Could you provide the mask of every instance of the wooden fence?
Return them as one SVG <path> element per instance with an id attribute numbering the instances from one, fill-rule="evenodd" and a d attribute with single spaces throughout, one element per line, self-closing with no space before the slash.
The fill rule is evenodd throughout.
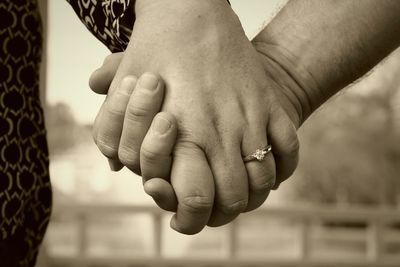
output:
<path id="1" fill-rule="evenodd" d="M 117 267 L 151 267 L 177 267 L 181 266 L 216 267 L 240 267 L 283 266 L 291 267 L 336 266 L 369 266 L 373 267 L 386 266 L 396 267 L 400 266 L 400 229 L 396 228 L 400 226 L 400 210 L 379 208 L 333 207 L 272 207 L 256 210 L 252 216 L 266 216 L 298 221 L 301 227 L 299 240 L 301 249 L 299 257 L 287 259 L 283 258 L 259 259 L 244 259 L 238 256 L 237 250 L 238 246 L 238 237 L 237 230 L 240 220 L 230 224 L 226 244 L 227 257 L 220 259 L 173 259 L 165 257 L 162 252 L 162 244 L 163 232 L 162 219 L 165 214 L 159 209 L 146 206 L 116 205 L 94 205 L 72 205 L 57 207 L 57 211 L 62 211 L 63 216 L 74 217 L 79 223 L 79 234 L 78 255 L 74 257 L 63 257 L 46 254 L 46 260 L 48 267 L 106 267 L 110 266 Z M 127 259 L 116 257 L 96 258 L 88 255 L 87 251 L 88 243 L 88 220 L 99 215 L 110 216 L 140 214 L 149 214 L 153 221 L 154 255 L 150 257 Z M 316 222 L 327 227 L 334 225 L 361 225 L 365 230 L 362 237 L 365 243 L 365 255 L 361 257 L 332 257 L 319 257 L 313 253 L 312 231 Z M 389 254 L 384 251 L 388 242 L 399 244 L 399 252 Z M 336 238 L 334 235 L 329 238 Z"/>

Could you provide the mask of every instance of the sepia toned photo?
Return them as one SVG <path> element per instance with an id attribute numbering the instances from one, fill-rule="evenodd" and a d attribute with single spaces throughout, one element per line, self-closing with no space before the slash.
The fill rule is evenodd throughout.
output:
<path id="1" fill-rule="evenodd" d="M 328 267 L 399 267 L 400 262 L 400 0 L 51 0 L 0 0 L 0 267 Z"/>

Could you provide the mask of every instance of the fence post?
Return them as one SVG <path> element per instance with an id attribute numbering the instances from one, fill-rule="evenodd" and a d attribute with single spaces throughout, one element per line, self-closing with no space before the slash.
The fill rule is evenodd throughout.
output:
<path id="1" fill-rule="evenodd" d="M 311 243 L 310 232 L 310 223 L 311 223 L 310 219 L 305 216 L 301 218 L 301 259 L 302 261 L 307 260 L 309 260 L 310 256 Z"/>
<path id="2" fill-rule="evenodd" d="M 228 233 L 228 257 L 231 259 L 235 259 L 237 256 L 237 219 L 236 219 L 229 224 Z"/>
<path id="3" fill-rule="evenodd" d="M 367 232 L 366 243 L 367 241 L 367 258 L 371 261 L 376 262 L 379 260 L 381 252 L 381 225 L 380 221 L 376 218 L 370 220 L 368 225 Z"/>
<path id="4" fill-rule="evenodd" d="M 154 224 L 154 256 L 156 259 L 160 259 L 162 256 L 162 215 L 157 213 L 155 214 L 153 214 Z"/>
<path id="5" fill-rule="evenodd" d="M 78 262 L 78 267 L 86 267 L 87 265 L 86 261 L 88 245 L 89 245 L 88 238 L 88 220 L 87 215 L 83 212 L 79 212 L 77 216 L 78 222 L 78 258 L 77 256 Z"/>

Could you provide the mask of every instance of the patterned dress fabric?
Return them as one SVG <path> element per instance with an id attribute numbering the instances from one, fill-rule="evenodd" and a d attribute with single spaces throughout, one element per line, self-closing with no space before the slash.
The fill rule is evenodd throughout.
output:
<path id="1" fill-rule="evenodd" d="M 119 52 L 124 51 L 129 42 L 135 20 L 134 9 L 135 0 L 67 0 L 71 5 L 78 16 L 88 29 L 113 52 Z"/>
<path id="2" fill-rule="evenodd" d="M 131 35 L 135 20 L 135 15 L 133 11 L 134 10 L 135 0 L 66 0 L 70 3 L 74 10 L 81 20 L 91 32 L 113 52 L 119 52 L 124 51 L 128 44 Z"/>
<path id="3" fill-rule="evenodd" d="M 42 27 L 38 8 L 36 0 L 0 0 L 0 158 L 0 267 L 33 267 L 50 217 L 52 201 L 48 167 L 48 153 L 43 113 L 40 102 L 39 85 L 39 70 L 41 58 L 42 38 Z M 80 18 L 97 38 L 103 42 L 112 51 L 121 51 L 128 42 L 135 16 L 128 17 L 123 14 L 135 2 L 128 0 L 99 1 L 93 0 L 68 0 Z"/>
<path id="4" fill-rule="evenodd" d="M 49 220 L 51 205 L 51 190 L 48 169 L 48 157 L 44 119 L 39 96 L 39 68 L 41 56 L 42 28 L 36 1 L 32 0 L 0 0 L 0 158 L 0 266 L 9 267 L 32 266 Z"/>

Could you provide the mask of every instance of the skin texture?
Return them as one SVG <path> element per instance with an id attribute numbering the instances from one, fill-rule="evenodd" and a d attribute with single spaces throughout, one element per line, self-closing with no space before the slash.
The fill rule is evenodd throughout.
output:
<path id="1" fill-rule="evenodd" d="M 169 211 L 176 211 L 177 203 L 176 197 L 173 189 L 170 183 L 170 174 L 173 148 L 177 135 L 177 124 L 175 118 L 168 113 L 162 112 L 156 114 L 152 111 L 156 107 L 160 108 L 159 103 L 163 101 L 164 89 L 164 84 L 159 76 L 147 72 L 138 79 L 155 79 L 154 83 L 160 84 L 155 93 L 146 93 L 146 89 L 137 85 L 137 78 L 134 76 L 127 76 L 116 89 L 115 93 L 108 96 L 102 106 L 94 124 L 93 133 L 94 140 L 104 154 L 109 157 L 110 167 L 114 172 L 120 170 L 123 166 L 119 159 L 118 154 L 122 133 L 123 135 L 121 145 L 130 141 L 132 127 L 124 128 L 125 113 L 138 109 L 142 110 L 142 114 L 136 122 L 137 128 L 147 130 L 147 135 L 143 138 L 140 150 L 147 151 L 141 157 L 141 165 L 144 188 L 145 192 L 153 197 L 158 206 L 163 209 Z M 106 94 L 119 65 L 122 59 L 123 53 L 117 53 L 109 55 L 101 67 L 92 73 L 89 83 L 94 92 L 101 94 Z M 107 142 L 100 144 L 97 139 L 107 140 Z M 136 91 L 135 95 L 131 95 L 133 91 Z M 142 97 L 135 97 L 139 94 Z M 119 110 L 116 112 L 111 112 L 114 110 Z"/>
<path id="2" fill-rule="evenodd" d="M 302 114 L 300 123 L 304 122 L 308 116 L 333 95 L 349 84 L 361 77 L 399 46 L 400 42 L 400 1 L 392 0 L 377 1 L 373 0 L 354 1 L 340 0 L 335 1 L 325 0 L 291 0 L 253 41 L 258 51 L 276 62 L 283 73 L 292 77 L 299 86 L 296 90 L 284 90 L 285 95 L 295 93 L 293 100 L 297 103 L 299 114 Z M 283 83 L 280 75 L 274 75 L 274 79 L 279 83 Z"/>
<path id="3" fill-rule="evenodd" d="M 178 134 L 173 151 L 173 161 L 170 178 L 178 201 L 177 212 L 170 225 L 179 232 L 190 234 L 199 232 L 205 225 L 216 226 L 226 224 L 242 212 L 253 210 L 263 203 L 276 182 L 276 162 L 280 166 L 277 170 L 286 170 L 278 173 L 279 182 L 291 174 L 297 163 L 298 144 L 294 125 L 288 113 L 295 117 L 296 112 L 287 100 L 281 101 L 282 95 L 277 95 L 278 86 L 267 76 L 260 56 L 247 39 L 237 18 L 225 2 L 218 2 L 214 12 L 209 12 L 211 5 L 215 5 L 215 1 L 203 1 L 196 11 L 199 14 L 183 14 L 165 19 L 172 24 L 158 24 L 160 8 L 140 7 L 133 35 L 110 88 L 109 98 L 119 90 L 122 78 L 128 75 L 139 75 L 148 70 L 160 74 L 167 86 L 162 109 L 177 119 Z M 143 164 L 143 158 L 147 159 L 149 154 L 143 155 L 147 149 L 140 148 L 144 133 L 149 129 L 149 121 L 143 117 L 153 118 L 155 109 L 147 110 L 144 106 L 149 107 L 153 105 L 141 104 L 140 112 L 135 111 L 135 103 L 127 106 L 121 135 L 113 141 L 118 149 L 118 157 L 121 162 L 137 174 L 147 172 Z M 106 127 L 100 126 L 95 138 L 100 149 L 106 156 L 116 159 L 115 148 L 110 154 L 106 142 L 111 139 Z M 244 164 L 241 158 L 268 144 L 272 144 L 274 152 L 267 155 L 265 160 L 261 162 L 254 161 Z M 97 121 L 108 121 L 107 108 Z M 145 189 L 149 192 L 154 192 L 154 186 L 146 182 Z M 188 24 L 182 23 L 180 19 L 188 19 Z M 176 27 L 182 27 L 181 31 L 177 32 Z M 178 45 L 183 43 L 187 44 L 183 48 Z M 172 4 L 164 8 L 173 8 Z M 193 23 L 193 17 L 198 18 Z M 224 21 L 219 20 L 223 15 Z"/>
<path id="4" fill-rule="evenodd" d="M 291 174 L 296 166 L 298 145 L 295 131 L 316 108 L 344 86 L 361 76 L 399 45 L 400 2 L 387 0 L 378 3 L 372 0 L 360 1 L 291 1 L 253 42 L 253 48 L 244 35 L 239 23 L 222 1 L 182 2 L 178 0 L 169 2 L 167 6 L 158 0 L 146 5 L 146 1 L 137 1 L 138 20 L 129 46 L 117 70 L 103 66 L 101 70 L 115 74 L 109 95 L 113 93 L 126 75 L 139 75 L 146 71 L 158 72 L 167 85 L 161 109 L 170 123 L 178 128 L 174 147 L 165 144 L 151 151 L 156 155 L 167 155 L 168 149 L 172 149 L 172 169 L 170 175 L 166 166 L 160 179 L 150 179 L 145 184 L 145 190 L 167 209 L 172 210 L 177 199 L 177 213 L 171 223 L 172 227 L 181 233 L 192 234 L 201 230 L 205 224 L 216 226 L 229 222 L 241 212 L 256 208 L 265 200 L 272 185 L 281 182 Z M 146 173 L 147 167 L 140 166 L 144 154 L 139 146 L 153 142 L 149 123 L 157 111 L 151 107 L 160 105 L 159 94 L 145 105 L 147 109 L 142 114 L 146 122 L 137 124 L 141 134 L 131 130 L 121 135 L 135 143 L 133 150 L 120 154 L 120 143 L 116 144 L 118 155 L 114 157 L 136 172 Z M 263 163 L 255 162 L 243 164 L 241 157 L 266 144 L 272 144 L 273 151 Z M 157 177 L 156 173 L 150 173 L 147 178 Z M 167 183 L 170 176 L 173 189 Z M 109 85 L 109 79 L 100 83 Z M 159 10 L 175 16 L 169 17 Z M 124 118 L 118 121 L 125 126 Z M 160 25 L 160 18 L 167 23 Z M 103 121 L 100 114 L 99 125 Z"/>

